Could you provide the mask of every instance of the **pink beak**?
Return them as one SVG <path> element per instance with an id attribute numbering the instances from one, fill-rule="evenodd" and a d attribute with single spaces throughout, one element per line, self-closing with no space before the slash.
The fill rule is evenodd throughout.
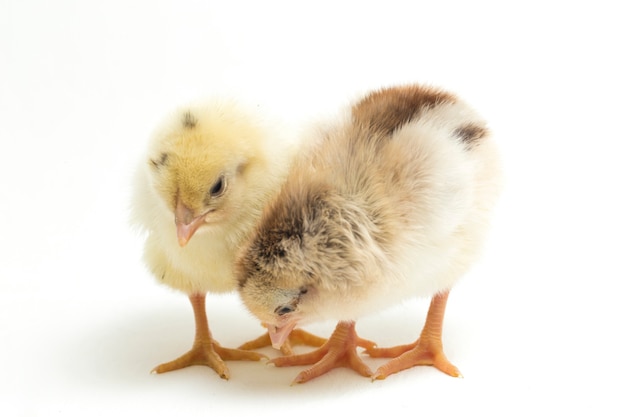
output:
<path id="1" fill-rule="evenodd" d="M 177 231 L 177 236 L 179 244 L 182 248 L 185 246 L 197 230 L 204 222 L 205 218 L 205 214 L 194 218 L 192 211 L 179 200 L 176 207 L 175 214 L 175 220 Z"/>
<path id="2" fill-rule="evenodd" d="M 271 342 L 272 342 L 272 347 L 276 349 L 280 349 L 289 336 L 291 332 L 297 324 L 297 321 L 293 321 L 288 323 L 282 327 L 278 327 L 265 323 L 264 326 L 267 327 Z"/>

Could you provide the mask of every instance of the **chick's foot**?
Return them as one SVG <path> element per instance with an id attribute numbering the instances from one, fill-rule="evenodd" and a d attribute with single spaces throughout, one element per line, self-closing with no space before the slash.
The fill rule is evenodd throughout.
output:
<path id="1" fill-rule="evenodd" d="M 368 377 L 373 376 L 372 372 L 359 356 L 356 351 L 356 347 L 372 348 L 376 345 L 372 342 L 358 337 L 355 331 L 355 322 L 339 322 L 330 338 L 319 348 L 311 352 L 304 354 L 288 356 L 274 359 L 268 362 L 280 367 L 306 365 L 314 364 L 312 367 L 298 374 L 292 383 L 303 383 L 315 378 L 326 373 L 335 368 L 342 367 L 347 367 L 352 369 L 363 376 Z"/>
<path id="2" fill-rule="evenodd" d="M 462 377 L 460 372 L 446 357 L 441 347 L 429 340 L 424 340 L 420 339 L 415 343 L 413 348 L 401 354 L 388 362 L 377 369 L 372 378 L 375 379 L 384 379 L 390 375 L 415 366 L 425 365 L 432 366 L 449 375 L 455 377 Z M 371 355 L 377 357 L 384 357 L 380 356 Z"/>
<path id="3" fill-rule="evenodd" d="M 153 369 L 153 373 L 163 373 L 184 368 L 189 366 L 198 365 L 208 366 L 215 370 L 222 379 L 230 379 L 230 372 L 223 360 L 247 360 L 258 361 L 266 356 L 257 353 L 240 350 L 221 347 L 218 343 L 212 340 L 196 342 L 191 350 L 178 358 L 174 360 L 160 365 Z"/>
<path id="4" fill-rule="evenodd" d="M 432 300 L 425 324 L 419 339 L 415 343 L 388 348 L 370 348 L 364 352 L 373 357 L 392 357 L 395 358 L 380 367 L 371 378 L 375 379 L 384 379 L 388 376 L 411 367 L 423 365 L 432 366 L 453 377 L 463 377 L 459 371 L 446 357 L 443 351 L 442 338 L 441 339 L 443 320 L 448 293 L 436 295 Z"/>
<path id="5" fill-rule="evenodd" d="M 198 365 L 208 366 L 215 370 L 222 379 L 230 379 L 230 373 L 223 360 L 248 360 L 257 361 L 267 356 L 258 353 L 235 349 L 221 347 L 212 337 L 208 325 L 205 308 L 205 294 L 196 294 L 189 297 L 193 308 L 196 326 L 196 331 L 195 340 L 191 350 L 178 358 L 174 360 L 160 365 L 153 369 L 153 373 L 163 373 L 184 368 L 189 366 Z"/>
<path id="6" fill-rule="evenodd" d="M 290 334 L 288 338 L 279 350 L 285 355 L 293 355 L 292 347 L 295 346 L 302 345 L 316 347 L 322 346 L 327 340 L 300 329 L 294 329 Z M 252 350 L 272 346 L 271 340 L 267 331 L 265 334 L 240 346 L 239 349 L 248 350 Z"/>

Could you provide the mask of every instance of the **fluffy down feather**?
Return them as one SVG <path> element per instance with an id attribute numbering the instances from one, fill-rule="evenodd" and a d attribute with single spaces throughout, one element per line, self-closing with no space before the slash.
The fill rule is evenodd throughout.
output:
<path id="1" fill-rule="evenodd" d="M 280 192 L 265 209 L 260 222 L 238 258 L 237 265 L 240 294 L 248 309 L 268 325 L 278 343 L 297 324 L 327 319 L 349 322 L 412 297 L 446 294 L 477 258 L 486 233 L 489 214 L 499 191 L 499 169 L 497 153 L 485 123 L 469 106 L 452 94 L 439 90 L 415 85 L 383 89 L 372 93 L 353 105 L 342 118 L 305 142 L 311 145 L 297 158 Z"/>
<path id="2" fill-rule="evenodd" d="M 156 130 L 149 143 L 147 157 L 142 161 L 136 175 L 133 208 L 133 221 L 147 234 L 144 259 L 151 272 L 161 282 L 184 293 L 228 292 L 237 288 L 231 265 L 238 247 L 257 220 L 265 203 L 283 181 L 289 162 L 291 148 L 280 133 L 270 129 L 258 114 L 228 100 L 215 100 L 209 103 L 189 106 L 176 111 Z M 177 237 L 176 210 L 179 204 L 187 208 L 191 220 L 203 216 L 203 221 L 183 247 Z"/>
<path id="3" fill-rule="evenodd" d="M 176 111 L 156 130 L 149 143 L 147 155 L 137 171 L 133 204 L 133 220 L 145 234 L 144 261 L 157 280 L 162 283 L 188 294 L 194 311 L 196 326 L 195 343 L 189 352 L 173 361 L 158 366 L 154 371 L 160 373 L 198 364 L 210 366 L 223 378 L 229 378 L 229 371 L 222 359 L 238 359 L 257 360 L 264 356 L 253 352 L 223 348 L 213 339 L 209 330 L 205 309 L 205 294 L 233 291 L 236 287 L 233 269 L 235 253 L 258 219 L 265 202 L 276 192 L 283 181 L 291 158 L 291 146 L 275 123 L 270 127 L 258 113 L 226 100 L 215 100 L 206 104 L 192 105 Z"/>

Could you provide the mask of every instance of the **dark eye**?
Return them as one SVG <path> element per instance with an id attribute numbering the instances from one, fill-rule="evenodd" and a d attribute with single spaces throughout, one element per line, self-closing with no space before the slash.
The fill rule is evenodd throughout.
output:
<path id="1" fill-rule="evenodd" d="M 221 175 L 216 182 L 212 185 L 209 191 L 210 195 L 213 197 L 215 197 L 221 194 L 224 190 L 225 186 L 225 181 L 224 179 Z"/>
<path id="2" fill-rule="evenodd" d="M 280 316 L 290 313 L 294 311 L 294 307 L 289 305 L 283 305 L 285 306 L 280 306 L 276 308 L 274 312 Z"/>
<path id="3" fill-rule="evenodd" d="M 300 288 L 300 294 L 302 295 L 307 293 L 308 291 L 309 290 L 305 287 L 301 287 L 303 288 Z"/>

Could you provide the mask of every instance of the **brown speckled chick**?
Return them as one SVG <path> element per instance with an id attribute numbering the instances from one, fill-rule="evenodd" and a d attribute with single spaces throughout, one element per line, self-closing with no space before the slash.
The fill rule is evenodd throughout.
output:
<path id="1" fill-rule="evenodd" d="M 205 296 L 207 292 L 220 293 L 233 291 L 237 288 L 233 268 L 236 251 L 260 216 L 263 206 L 284 181 L 293 148 L 289 142 L 281 140 L 280 129 L 270 129 L 259 113 L 227 100 L 215 100 L 206 104 L 189 106 L 174 113 L 154 134 L 149 145 L 148 154 L 137 173 L 133 206 L 134 221 L 146 234 L 144 260 L 157 280 L 188 295 L 193 308 L 196 324 L 195 342 L 191 350 L 176 360 L 159 365 L 153 372 L 161 373 L 192 365 L 204 365 L 212 367 L 222 378 L 229 378 L 229 371 L 222 359 L 258 360 L 263 356 L 257 353 L 221 347 L 210 335 L 205 309 Z"/>
<path id="2" fill-rule="evenodd" d="M 265 209 L 260 222 L 238 258 L 236 268 L 242 300 L 268 327 L 275 346 L 280 346 L 296 325 L 324 319 L 339 320 L 338 327 L 325 345 L 311 353 L 274 359 L 277 366 L 314 364 L 311 368 L 300 373 L 294 382 L 305 382 L 338 366 L 348 366 L 365 376 L 382 379 L 391 374 L 416 365 L 432 365 L 451 376 L 461 376 L 444 354 L 441 337 L 444 312 L 449 291 L 475 260 L 485 237 L 490 209 L 494 205 L 499 189 L 499 167 L 497 154 L 484 121 L 466 104 L 450 93 L 414 85 L 384 89 L 371 93 L 353 106 L 343 119 L 319 135 L 295 162 L 280 192 Z M 355 335 L 355 321 L 360 317 L 418 296 L 432 297 L 430 309 L 419 339 L 410 345 L 381 349 Z M 356 346 L 365 347 L 371 356 L 394 358 L 373 373 L 356 353 Z"/>

